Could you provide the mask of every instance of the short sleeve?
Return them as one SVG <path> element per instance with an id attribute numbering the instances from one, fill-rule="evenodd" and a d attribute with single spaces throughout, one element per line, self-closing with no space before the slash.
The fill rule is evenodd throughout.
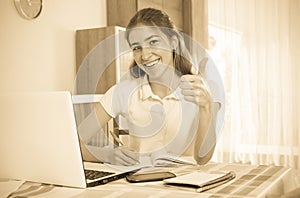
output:
<path id="1" fill-rule="evenodd" d="M 103 96 L 100 100 L 100 102 L 103 107 L 109 115 L 115 118 L 119 115 L 125 115 L 128 110 L 128 101 L 130 100 L 130 96 L 133 91 L 137 88 L 137 83 L 136 81 L 128 80 L 124 80 L 111 87 Z"/>
<path id="2" fill-rule="evenodd" d="M 115 118 L 115 117 L 119 114 L 117 113 L 121 111 L 119 107 L 121 106 L 118 101 L 121 101 L 118 98 L 118 93 L 116 91 L 116 85 L 114 85 L 101 97 L 100 102 L 103 107 L 107 113 L 111 116 Z"/>

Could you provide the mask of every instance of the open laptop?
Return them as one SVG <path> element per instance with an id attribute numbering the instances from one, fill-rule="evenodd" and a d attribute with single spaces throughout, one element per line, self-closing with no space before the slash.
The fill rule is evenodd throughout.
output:
<path id="1" fill-rule="evenodd" d="M 85 188 L 107 183 L 108 182 L 122 178 L 137 171 L 137 169 L 131 169 L 117 170 L 105 164 L 97 163 L 84 163 L 82 159 L 80 148 L 71 95 L 69 92 L 44 92 L 42 93 L 18 93 L 2 94 L 0 98 L 0 158 L 1 162 L 0 169 L 0 178 L 5 178 L 22 180 L 59 185 L 65 186 Z M 104 176 L 100 178 L 88 179 L 85 174 L 86 169 L 95 170 L 104 172 Z M 92 173 L 93 177 L 96 174 Z"/>

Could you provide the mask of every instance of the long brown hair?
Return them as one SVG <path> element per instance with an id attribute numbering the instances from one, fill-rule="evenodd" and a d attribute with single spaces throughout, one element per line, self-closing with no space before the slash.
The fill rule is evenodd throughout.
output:
<path id="1" fill-rule="evenodd" d="M 190 61 L 186 60 L 190 58 L 190 56 L 187 49 L 185 44 L 183 38 L 170 18 L 166 13 L 160 10 L 152 8 L 145 8 L 138 11 L 131 19 L 128 24 L 126 28 L 125 37 L 129 43 L 129 34 L 133 28 L 140 24 L 147 26 L 151 26 L 158 27 L 167 37 L 171 38 L 172 36 L 176 36 L 179 42 L 177 48 L 173 52 L 173 57 L 175 65 L 174 65 L 176 72 L 180 75 L 191 74 L 191 69 L 192 65 Z M 139 68 L 134 60 L 133 61 L 130 66 L 130 71 L 131 75 L 137 78 L 145 75 L 145 72 Z"/>

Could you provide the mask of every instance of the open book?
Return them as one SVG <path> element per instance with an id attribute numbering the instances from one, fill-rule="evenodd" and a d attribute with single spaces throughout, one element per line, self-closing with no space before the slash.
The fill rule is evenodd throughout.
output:
<path id="1" fill-rule="evenodd" d="M 174 167 L 180 165 L 196 165 L 196 163 L 189 157 L 180 157 L 167 153 L 152 154 L 154 153 L 150 154 L 144 154 L 140 156 L 138 164 L 131 166 L 127 166 L 117 165 L 107 164 L 107 165 L 119 170 L 129 170 L 133 168 L 138 169 L 154 167 Z"/>
<path id="2" fill-rule="evenodd" d="M 236 174 L 232 171 L 227 172 L 223 173 L 211 173 L 195 171 L 195 172 L 190 173 L 185 175 L 174 177 L 175 178 L 165 179 L 164 182 L 166 184 L 180 186 L 191 187 L 196 188 L 196 192 L 202 192 L 211 189 L 227 182 L 235 178 Z"/>
<path id="3" fill-rule="evenodd" d="M 158 153 L 160 154 L 142 155 L 140 158 L 140 165 L 144 167 L 167 167 L 181 165 L 194 165 L 196 164 L 192 161 L 185 158 L 176 156 L 168 153 Z"/>

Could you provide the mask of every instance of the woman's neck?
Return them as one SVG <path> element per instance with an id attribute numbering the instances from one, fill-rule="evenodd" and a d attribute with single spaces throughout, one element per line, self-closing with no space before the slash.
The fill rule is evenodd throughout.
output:
<path id="1" fill-rule="evenodd" d="M 148 78 L 151 89 L 154 94 L 158 96 L 162 99 L 168 95 L 170 95 L 178 86 L 180 81 L 180 77 L 176 74 L 174 73 L 169 77 L 165 76 L 164 78 L 158 79 L 150 79 Z"/>
<path id="2" fill-rule="evenodd" d="M 158 96 L 162 99 L 168 95 L 172 92 L 172 90 L 164 85 L 157 83 L 150 83 L 150 86 L 153 93 Z"/>

